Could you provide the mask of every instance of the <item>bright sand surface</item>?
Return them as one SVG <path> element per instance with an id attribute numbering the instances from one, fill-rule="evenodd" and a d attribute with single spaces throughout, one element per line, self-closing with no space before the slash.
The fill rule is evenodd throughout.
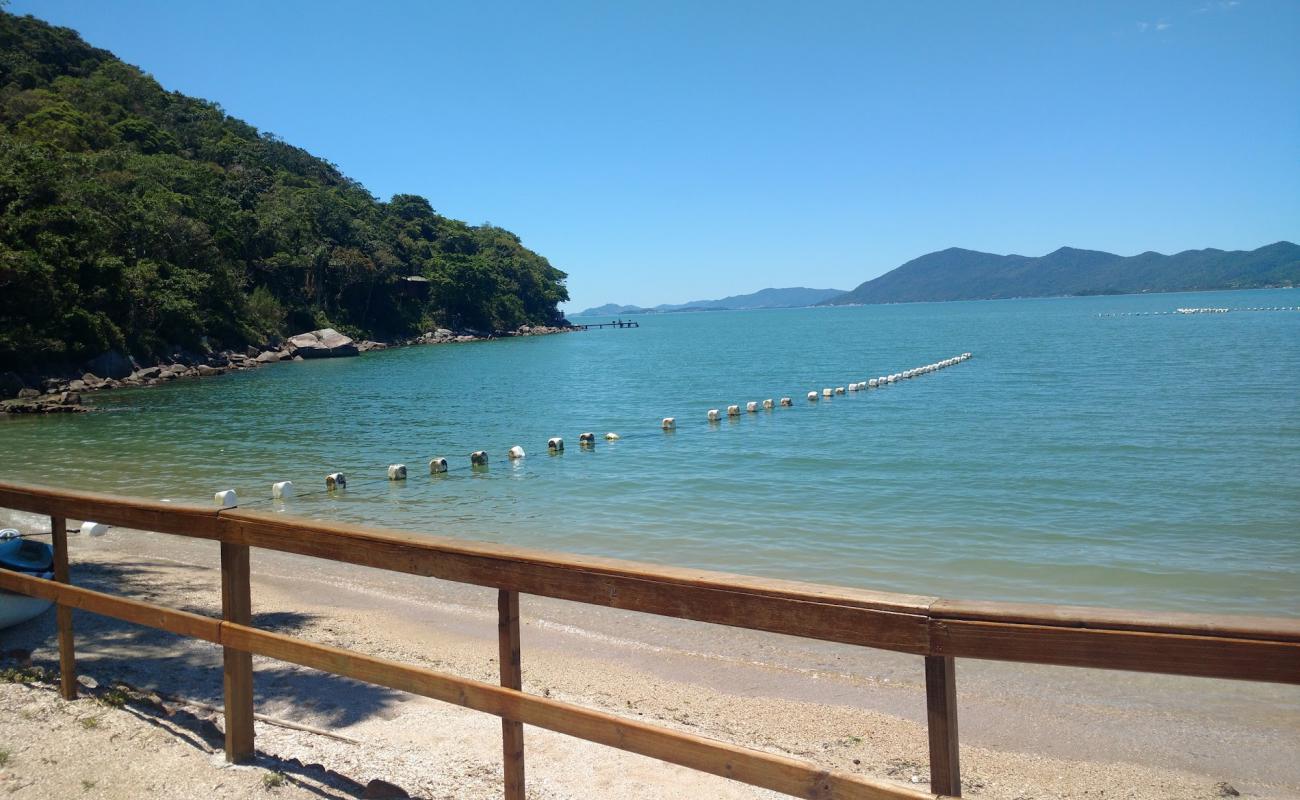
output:
<path id="1" fill-rule="evenodd" d="M 65 704 L 51 688 L 0 685 L 0 729 L 12 732 L 0 786 L 16 797 L 263 796 L 262 771 L 283 771 L 289 779 L 280 797 L 354 797 L 358 786 L 380 777 L 420 797 L 500 797 L 500 722 L 493 717 L 256 657 L 257 711 L 274 717 L 334 731 L 360 744 L 258 723 L 259 770 L 226 770 L 220 760 L 219 715 L 201 711 L 155 720 L 132 706 L 109 710 L 88 699 Z M 924 789 L 928 780 L 920 658 L 523 596 L 523 688 L 529 692 Z M 957 663 L 965 796 L 1003 798 L 1214 798 L 1225 781 L 1246 797 L 1300 798 L 1300 691 L 1295 687 L 961 660 Z M 261 551 L 253 551 L 254 625 L 485 681 L 497 680 L 494 591 Z M 529 796 L 544 798 L 772 797 L 771 793 L 534 728 L 526 728 Z M 220 611 L 215 544 L 116 529 L 100 540 L 71 536 L 74 582 L 209 615 Z M 210 704 L 221 703 L 220 650 L 212 646 L 78 612 L 76 619 L 79 670 L 104 685 L 116 681 Z M 36 665 L 58 666 L 51 613 L 0 634 L 0 650 L 30 649 Z M 75 723 L 88 715 L 103 719 L 92 728 Z"/>

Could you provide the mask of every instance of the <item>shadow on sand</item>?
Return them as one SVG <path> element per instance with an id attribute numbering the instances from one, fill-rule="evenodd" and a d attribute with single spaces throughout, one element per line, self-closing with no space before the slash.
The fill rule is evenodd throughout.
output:
<path id="1" fill-rule="evenodd" d="M 83 693 L 101 698 L 113 691 L 113 704 L 206 753 L 224 749 L 224 735 L 214 720 L 221 714 L 194 713 L 180 701 L 191 700 L 218 707 L 222 705 L 222 652 L 219 646 L 77 610 L 74 619 L 78 675 L 83 681 Z M 269 659 L 254 658 L 255 707 L 259 712 L 327 730 L 351 725 L 372 717 L 391 718 L 406 696 L 395 691 Z M 37 674 L 58 676 L 58 653 L 53 610 L 23 624 L 0 631 L 0 667 L 35 668 Z M 134 562 L 74 564 L 72 581 L 79 586 L 161 604 L 157 564 Z M 321 765 L 280 758 L 260 750 L 256 753 L 257 765 L 284 775 L 286 779 L 323 797 L 362 797 L 366 787 Z M 193 598 L 189 603 L 169 604 L 176 609 L 212 616 L 219 616 L 219 589 L 214 588 L 212 569 L 169 563 L 166 568 L 167 596 Z M 257 613 L 254 601 L 253 626 L 285 634 L 301 633 L 316 617 L 294 612 Z M 58 691 L 56 676 L 48 689 Z M 297 719 L 305 710 L 307 719 Z"/>

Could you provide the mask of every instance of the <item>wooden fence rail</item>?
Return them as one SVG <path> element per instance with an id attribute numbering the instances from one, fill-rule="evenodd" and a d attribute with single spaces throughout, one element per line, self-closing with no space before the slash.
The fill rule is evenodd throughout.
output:
<path id="1" fill-rule="evenodd" d="M 254 754 L 251 655 L 262 655 L 493 714 L 502 717 L 505 797 L 524 798 L 524 724 L 533 725 L 799 797 L 893 799 L 935 797 L 904 786 L 823 769 L 808 763 L 522 693 L 518 597 L 523 593 L 699 621 L 898 651 L 924 657 L 932 792 L 960 797 L 955 659 L 961 657 L 1300 684 L 1300 619 L 1148 613 L 1078 607 L 956 601 L 559 554 L 438 537 L 319 522 L 275 514 L 164 503 L 0 482 L 0 506 L 50 516 L 55 532 L 56 569 L 54 582 L 0 570 L 0 588 L 56 601 L 63 696 L 76 697 L 71 609 L 77 608 L 219 644 L 223 649 L 227 759 L 238 762 Z M 500 687 L 313 643 L 251 627 L 249 551 L 254 547 L 497 588 Z M 219 541 L 222 581 L 222 620 L 68 585 L 65 519 L 89 519 L 123 527 Z"/>

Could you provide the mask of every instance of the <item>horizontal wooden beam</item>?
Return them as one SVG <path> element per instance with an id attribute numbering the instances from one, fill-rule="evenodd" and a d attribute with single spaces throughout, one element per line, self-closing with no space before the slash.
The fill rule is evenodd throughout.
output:
<path id="1" fill-rule="evenodd" d="M 74 491 L 0 481 L 0 507 L 19 510 L 37 514 L 81 520 L 90 520 L 114 526 L 207 539 L 218 539 L 218 508 L 145 500 L 90 492 Z"/>
<path id="2" fill-rule="evenodd" d="M 54 600 L 83 610 L 211 641 L 230 649 L 280 660 L 400 691 L 412 693 L 708 773 L 808 800 L 934 800 L 935 795 L 838 771 L 824 769 L 799 760 L 644 723 L 494 685 L 219 620 L 16 573 L 0 570 L 0 588 Z"/>
<path id="3" fill-rule="evenodd" d="M 220 643 L 221 620 L 194 613 L 181 611 L 145 602 L 34 577 L 26 574 L 0 569 L 0 589 L 6 590 L 44 599 L 72 608 L 111 617 L 128 622 L 214 643 Z"/>
<path id="4" fill-rule="evenodd" d="M 664 728 L 488 684 L 318 644 L 308 643 L 280 634 L 234 625 L 223 627 L 223 643 L 231 647 L 401 691 L 413 693 L 709 773 L 797 797 L 822 799 L 855 798 L 862 800 L 921 800 L 935 795 L 831 770 L 825 770 L 798 760 Z"/>
<path id="5" fill-rule="evenodd" d="M 1300 683 L 1300 655 L 1292 645 L 1300 644 L 1300 620 L 1226 615 L 1155 613 L 1081 607 L 949 600 L 554 553 L 420 534 L 322 522 L 240 509 L 221 510 L 0 482 L 0 506 L 256 547 L 501 589 L 634 611 L 922 655 L 950 656 L 1293 683 Z"/>
<path id="6" fill-rule="evenodd" d="M 603 606 L 804 637 L 920 654 L 928 649 L 925 609 L 932 598 L 894 595 L 647 565 L 608 559 L 585 558 L 441 538 L 431 535 L 408 534 L 303 520 L 278 515 L 235 510 L 220 513 L 222 541 L 442 579 Z"/>
<path id="7" fill-rule="evenodd" d="M 952 620 L 931 621 L 931 644 L 933 655 L 1078 667 L 1086 667 L 1293 684 L 1300 684 L 1300 643 L 1132 631 Z"/>
<path id="8" fill-rule="evenodd" d="M 930 606 L 927 613 L 933 619 L 977 621 L 1070 628 L 1083 628 L 1280 641 L 1300 642 L 1300 619 L 1294 618 L 1237 615 L 1139 611 L 1087 606 L 1056 605 L 987 601 L 937 599 Z"/>

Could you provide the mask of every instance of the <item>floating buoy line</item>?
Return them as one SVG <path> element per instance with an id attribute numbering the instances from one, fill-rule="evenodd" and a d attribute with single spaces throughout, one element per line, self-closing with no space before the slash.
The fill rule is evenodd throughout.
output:
<path id="1" fill-rule="evenodd" d="M 1273 307 L 1212 307 L 1180 308 L 1170 311 L 1126 312 L 1116 312 L 1098 313 L 1096 317 L 1128 317 L 1212 314 L 1223 314 L 1233 312 L 1300 312 L 1300 307 L 1275 306 Z"/>
<path id="2" fill-rule="evenodd" d="M 298 494 L 292 481 L 284 480 L 271 483 L 271 497 L 241 502 L 233 489 L 217 491 L 213 496 L 214 502 L 223 509 L 277 501 L 283 504 L 290 499 L 320 494 L 337 494 L 349 490 L 385 483 L 400 483 L 408 480 L 408 469 L 406 464 L 389 464 L 384 477 L 350 484 L 344 472 L 330 472 L 323 477 L 324 489 Z M 883 389 L 891 385 L 937 372 L 972 359 L 972 353 L 966 352 L 956 356 L 896 373 L 869 378 L 842 386 L 825 387 L 808 391 L 806 397 L 810 404 L 852 393 Z M 434 478 L 467 468 L 473 472 L 487 472 L 491 461 L 488 450 L 477 450 L 468 454 L 466 467 L 454 468 L 446 456 L 436 456 L 428 462 L 428 474 Z M 777 400 L 772 398 L 746 401 L 730 405 L 725 407 L 725 416 L 733 421 L 741 417 L 795 406 L 792 397 L 784 396 Z M 528 458 L 522 445 L 512 445 L 504 454 L 509 463 L 520 463 Z M 564 454 L 564 438 L 555 435 L 546 441 L 547 452 L 554 457 Z M 593 432 L 583 432 L 578 435 L 579 449 L 588 452 L 596 447 L 597 435 Z M 707 410 L 706 419 L 710 427 L 717 427 L 724 415 L 717 407 Z M 663 433 L 675 433 L 677 429 L 676 417 L 666 416 L 659 422 Z M 623 437 L 613 431 L 603 434 L 603 440 L 614 443 Z M 98 523 L 88 522 L 99 534 L 108 529 Z M 1258 309 L 1263 310 L 1293 310 L 1289 309 Z M 1194 311 L 1180 309 L 1178 313 Z"/>

